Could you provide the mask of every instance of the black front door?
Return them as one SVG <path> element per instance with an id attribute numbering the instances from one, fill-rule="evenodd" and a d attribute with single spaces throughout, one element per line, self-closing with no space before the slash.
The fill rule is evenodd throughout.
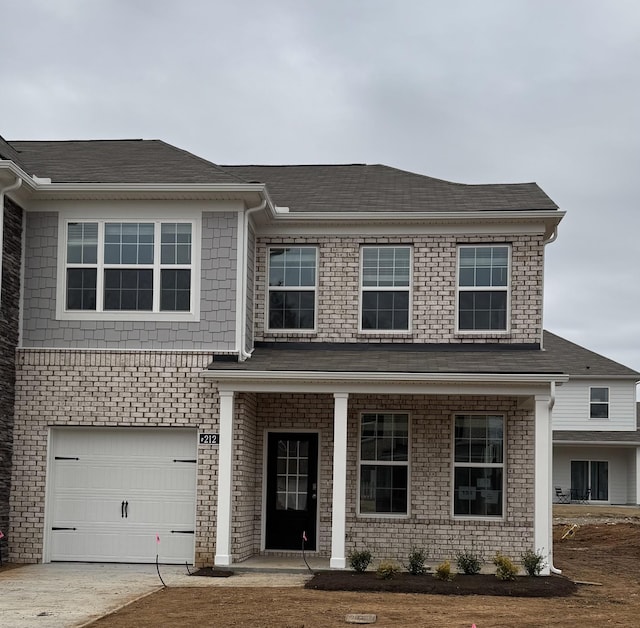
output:
<path id="1" fill-rule="evenodd" d="M 317 477 L 318 435 L 313 433 L 269 433 L 268 440 L 267 465 L 266 543 L 266 549 L 302 550 L 303 535 L 306 535 L 305 550 L 316 550 Z"/>

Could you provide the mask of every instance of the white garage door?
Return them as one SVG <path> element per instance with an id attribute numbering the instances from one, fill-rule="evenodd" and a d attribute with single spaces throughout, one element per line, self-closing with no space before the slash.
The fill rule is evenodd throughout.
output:
<path id="1" fill-rule="evenodd" d="M 194 556 L 196 466 L 196 430 L 170 429 L 92 429 L 60 429 L 52 431 L 49 491 L 48 541 L 47 558 L 54 561 L 155 562 L 157 552 L 161 563 L 192 563 Z"/>

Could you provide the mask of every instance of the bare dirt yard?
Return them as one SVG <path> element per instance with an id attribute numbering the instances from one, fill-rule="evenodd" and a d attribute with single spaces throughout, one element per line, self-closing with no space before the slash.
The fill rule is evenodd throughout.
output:
<path id="1" fill-rule="evenodd" d="M 92 624 L 92 628 L 138 628 L 211 626 L 220 627 L 240 626 L 301 628 L 320 627 L 330 628 L 347 626 L 345 615 L 355 613 L 377 615 L 376 626 L 460 627 L 469 628 L 474 622 L 478 628 L 500 627 L 537 628 L 541 626 L 637 626 L 640 612 L 640 509 L 585 506 L 558 506 L 554 509 L 555 563 L 569 579 L 600 584 L 579 584 L 575 593 L 565 597 L 520 597 L 483 595 L 479 588 L 477 595 L 444 595 L 419 593 L 326 591 L 298 588 L 166 588 Z M 564 540 L 560 538 L 572 523 L 578 524 L 573 535 Z M 412 577 L 432 581 L 432 575 Z"/>

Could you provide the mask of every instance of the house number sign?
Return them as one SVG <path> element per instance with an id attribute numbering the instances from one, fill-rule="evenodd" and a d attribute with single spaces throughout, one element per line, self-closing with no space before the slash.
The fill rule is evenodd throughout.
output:
<path id="1" fill-rule="evenodd" d="M 204 445 L 219 445 L 219 433 L 199 433 L 199 444 Z"/>

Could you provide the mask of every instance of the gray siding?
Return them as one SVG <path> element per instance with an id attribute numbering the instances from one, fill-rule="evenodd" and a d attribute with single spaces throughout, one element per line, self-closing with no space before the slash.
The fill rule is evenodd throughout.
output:
<path id="1" fill-rule="evenodd" d="M 255 257 L 256 239 L 254 227 L 249 222 L 248 231 L 247 256 L 247 297 L 246 320 L 246 345 L 245 350 L 252 351 L 254 344 L 254 305 L 255 283 Z"/>
<path id="2" fill-rule="evenodd" d="M 202 221 L 201 295 L 200 322 L 78 321 L 56 319 L 56 291 L 58 216 L 56 212 L 30 213 L 27 217 L 26 238 L 23 343 L 23 347 L 80 348 L 108 348 L 183 350 L 233 350 L 235 341 L 237 242 L 237 218 L 235 213 L 203 213 Z"/>

